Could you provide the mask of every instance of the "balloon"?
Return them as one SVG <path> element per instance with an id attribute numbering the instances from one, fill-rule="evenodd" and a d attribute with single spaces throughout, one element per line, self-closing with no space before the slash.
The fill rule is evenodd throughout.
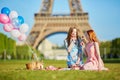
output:
<path id="1" fill-rule="evenodd" d="M 8 23 L 4 25 L 3 29 L 7 32 L 8 32 L 12 31 L 14 27 L 13 26 L 12 24 Z"/>
<path id="2" fill-rule="evenodd" d="M 27 37 L 25 34 L 22 34 L 17 38 L 21 41 L 25 41 Z"/>
<path id="3" fill-rule="evenodd" d="M 21 25 L 18 19 L 19 18 L 13 18 L 11 22 L 14 27 L 17 28 Z"/>
<path id="4" fill-rule="evenodd" d="M 11 35 L 16 38 L 17 38 L 22 34 L 18 31 L 20 30 L 14 29 L 11 31 Z"/>
<path id="5" fill-rule="evenodd" d="M 10 12 L 9 8 L 5 7 L 4 6 L 1 10 L 2 15 L 3 14 L 6 14 L 8 16 Z"/>
<path id="6" fill-rule="evenodd" d="M 29 26 L 27 24 L 23 23 L 20 27 L 20 32 L 23 33 L 27 32 L 29 28 Z"/>
<path id="7" fill-rule="evenodd" d="M 21 24 L 25 23 L 24 22 L 24 20 L 22 16 L 18 16 L 18 19 Z"/>
<path id="8" fill-rule="evenodd" d="M 13 18 L 17 18 L 18 17 L 18 13 L 15 11 L 11 11 L 9 15 L 9 17 L 12 21 Z"/>
<path id="9" fill-rule="evenodd" d="M 9 17 L 5 14 L 0 14 L 0 23 L 5 24 L 9 22 L 10 21 Z"/>

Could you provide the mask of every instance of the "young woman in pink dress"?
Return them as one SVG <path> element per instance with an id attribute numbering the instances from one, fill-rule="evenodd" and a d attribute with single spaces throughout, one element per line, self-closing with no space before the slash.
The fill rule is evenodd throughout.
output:
<path id="1" fill-rule="evenodd" d="M 108 70 L 108 69 L 104 67 L 104 64 L 100 56 L 99 45 L 99 43 L 97 39 L 94 31 L 92 30 L 88 30 L 88 32 L 87 30 L 85 34 L 87 41 L 88 39 L 88 41 L 85 47 L 85 54 L 87 57 L 87 59 L 85 63 L 82 68 L 84 70 Z"/>

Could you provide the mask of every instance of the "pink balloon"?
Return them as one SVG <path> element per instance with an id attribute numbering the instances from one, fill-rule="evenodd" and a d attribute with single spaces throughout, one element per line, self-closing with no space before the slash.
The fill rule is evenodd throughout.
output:
<path id="1" fill-rule="evenodd" d="M 10 21 L 9 17 L 5 14 L 0 14 L 0 23 L 5 24 L 9 22 Z"/>
<path id="2" fill-rule="evenodd" d="M 21 41 L 25 41 L 27 37 L 25 34 L 22 34 L 17 38 Z"/>
<path id="3" fill-rule="evenodd" d="M 7 32 L 8 32 L 12 31 L 14 27 L 13 26 L 12 24 L 8 23 L 4 25 L 3 29 Z"/>

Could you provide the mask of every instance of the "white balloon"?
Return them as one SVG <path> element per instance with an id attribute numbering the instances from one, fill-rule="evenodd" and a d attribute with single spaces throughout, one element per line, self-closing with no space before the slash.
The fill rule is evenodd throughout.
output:
<path id="1" fill-rule="evenodd" d="M 9 17 L 12 21 L 13 18 L 17 18 L 18 17 L 18 13 L 15 11 L 11 11 L 9 15 Z"/>
<path id="2" fill-rule="evenodd" d="M 11 31 L 11 35 L 16 38 L 17 38 L 22 34 L 18 31 L 20 30 L 14 29 Z"/>
<path id="3" fill-rule="evenodd" d="M 23 33 L 27 32 L 29 28 L 29 26 L 25 23 L 23 23 L 20 27 L 20 32 Z"/>

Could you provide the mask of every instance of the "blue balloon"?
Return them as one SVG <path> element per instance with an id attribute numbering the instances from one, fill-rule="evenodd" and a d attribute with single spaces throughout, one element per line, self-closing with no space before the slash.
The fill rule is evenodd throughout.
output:
<path id="1" fill-rule="evenodd" d="M 10 9 L 6 7 L 3 7 L 1 10 L 1 11 L 2 14 L 6 14 L 8 17 L 10 13 Z"/>
<path id="2" fill-rule="evenodd" d="M 24 22 L 24 20 L 22 16 L 18 16 L 19 23 L 23 24 Z"/>

